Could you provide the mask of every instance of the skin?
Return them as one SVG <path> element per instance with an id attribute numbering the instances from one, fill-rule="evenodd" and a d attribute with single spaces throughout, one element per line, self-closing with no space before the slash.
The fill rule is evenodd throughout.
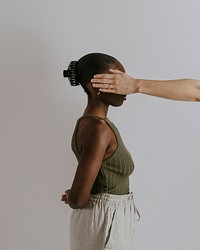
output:
<path id="1" fill-rule="evenodd" d="M 109 93 L 122 94 L 126 94 L 140 93 L 158 97 L 174 100 L 183 101 L 200 101 L 200 80 L 190 79 L 166 80 L 152 80 L 136 79 L 130 76 L 123 72 L 114 69 L 110 69 L 108 74 L 99 74 L 95 75 L 91 81 L 94 88 L 98 88 L 102 92 Z"/>
<path id="2" fill-rule="evenodd" d="M 161 81 L 157 80 L 150 80 L 136 79 L 130 76 L 125 73 L 115 69 L 111 69 L 103 74 L 95 75 L 87 87 L 91 94 L 91 97 L 88 97 L 88 103 L 83 115 L 91 114 L 103 118 L 107 117 L 109 105 L 116 106 L 121 106 L 127 94 L 137 93 L 141 93 L 145 94 L 173 100 L 186 101 L 200 101 L 200 81 L 192 79 L 166 80 Z M 115 136 L 112 131 L 104 121 L 91 117 L 87 117 L 80 121 L 77 136 L 78 147 L 81 153 L 81 159 L 78 165 L 71 189 L 66 190 L 61 199 L 65 203 L 74 209 L 84 207 L 87 203 L 89 199 L 92 186 L 96 178 L 101 165 L 102 161 L 110 157 L 117 148 L 117 144 Z M 102 91 L 100 95 L 96 94 L 100 91 Z"/>
<path id="3" fill-rule="evenodd" d="M 71 189 L 66 190 L 61 199 L 64 203 L 69 204 L 70 207 L 74 209 L 83 208 L 87 203 L 90 197 L 91 189 L 97 176 L 103 160 L 107 159 L 113 154 L 117 147 L 117 143 L 115 135 L 111 129 L 104 120 L 101 120 L 94 117 L 85 117 L 80 121 L 77 133 L 77 142 L 78 148 L 81 153 L 81 158 L 77 168 L 71 188 Z M 98 90 L 94 89 L 90 83 L 88 83 L 87 87 L 91 95 L 90 98 L 88 95 L 88 102 L 85 110 L 83 115 L 92 115 L 104 118 L 106 118 L 108 122 L 110 122 L 107 118 L 108 109 L 110 105 L 118 107 L 122 105 L 125 99 L 126 95 L 121 95 L 106 93 L 102 93 L 98 96 Z"/>

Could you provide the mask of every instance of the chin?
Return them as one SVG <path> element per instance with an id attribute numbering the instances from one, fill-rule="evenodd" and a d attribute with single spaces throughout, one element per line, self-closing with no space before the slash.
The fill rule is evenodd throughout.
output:
<path id="1" fill-rule="evenodd" d="M 119 107 L 123 105 L 123 101 L 116 103 L 109 104 L 112 106 L 115 107 Z"/>

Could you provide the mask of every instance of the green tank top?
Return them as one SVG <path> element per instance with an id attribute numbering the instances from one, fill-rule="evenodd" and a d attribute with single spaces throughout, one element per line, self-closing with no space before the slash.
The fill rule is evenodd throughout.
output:
<path id="1" fill-rule="evenodd" d="M 107 159 L 102 161 L 102 164 L 96 179 L 93 185 L 91 190 L 91 194 L 104 193 L 114 194 L 117 195 L 121 195 L 129 193 L 129 177 L 134 169 L 134 163 L 131 156 L 129 152 L 126 148 L 121 138 L 120 134 L 118 130 L 114 124 L 106 121 L 105 119 L 94 116 L 92 116 L 99 119 L 103 119 L 112 130 L 116 136 L 117 142 L 117 148 L 113 154 Z M 77 146 L 76 140 L 76 136 L 80 120 L 87 116 L 87 115 L 79 118 L 76 125 L 72 138 L 71 145 L 73 151 L 79 163 L 81 155 Z"/>

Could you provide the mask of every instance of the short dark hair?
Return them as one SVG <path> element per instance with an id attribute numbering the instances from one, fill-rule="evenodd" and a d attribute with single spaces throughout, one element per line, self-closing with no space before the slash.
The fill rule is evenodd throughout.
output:
<path id="1" fill-rule="evenodd" d="M 87 89 L 86 86 L 88 84 L 95 74 L 98 74 L 103 73 L 111 68 L 117 69 L 122 71 L 124 72 L 125 70 L 122 64 L 115 58 L 109 55 L 101 53 L 91 53 L 82 57 L 78 60 L 77 67 L 77 79 L 86 92 L 88 94 L 89 94 Z"/>
<path id="2" fill-rule="evenodd" d="M 76 86 L 80 84 L 88 95 L 91 95 L 86 87 L 86 86 L 91 80 L 95 74 L 99 74 L 103 73 L 111 68 L 113 69 L 117 69 L 123 72 L 125 72 L 125 70 L 122 64 L 115 58 L 109 55 L 101 53 L 91 53 L 82 57 L 77 61 L 73 61 L 69 63 L 68 69 L 63 71 L 63 76 L 68 78 L 72 86 Z"/>

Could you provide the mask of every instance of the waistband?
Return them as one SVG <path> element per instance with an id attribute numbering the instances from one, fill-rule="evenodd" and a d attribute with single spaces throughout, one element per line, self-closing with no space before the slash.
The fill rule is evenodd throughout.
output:
<path id="1" fill-rule="evenodd" d="M 123 206 L 127 204 L 128 203 L 133 203 L 133 193 L 129 193 L 124 195 L 117 195 L 105 193 L 98 193 L 100 194 L 92 195 L 90 197 L 90 203 L 100 203 L 107 206 Z"/>
<path id="2" fill-rule="evenodd" d="M 132 192 L 129 193 L 124 195 L 116 195 L 105 193 L 100 193 L 95 195 L 91 195 L 90 198 L 88 205 L 90 206 L 97 205 L 102 205 L 106 207 L 110 207 L 115 208 L 124 207 L 128 205 L 132 205 L 134 210 L 134 213 L 137 214 L 138 218 L 139 219 L 136 219 L 137 222 L 140 218 L 140 214 L 134 202 L 134 197 Z"/>

